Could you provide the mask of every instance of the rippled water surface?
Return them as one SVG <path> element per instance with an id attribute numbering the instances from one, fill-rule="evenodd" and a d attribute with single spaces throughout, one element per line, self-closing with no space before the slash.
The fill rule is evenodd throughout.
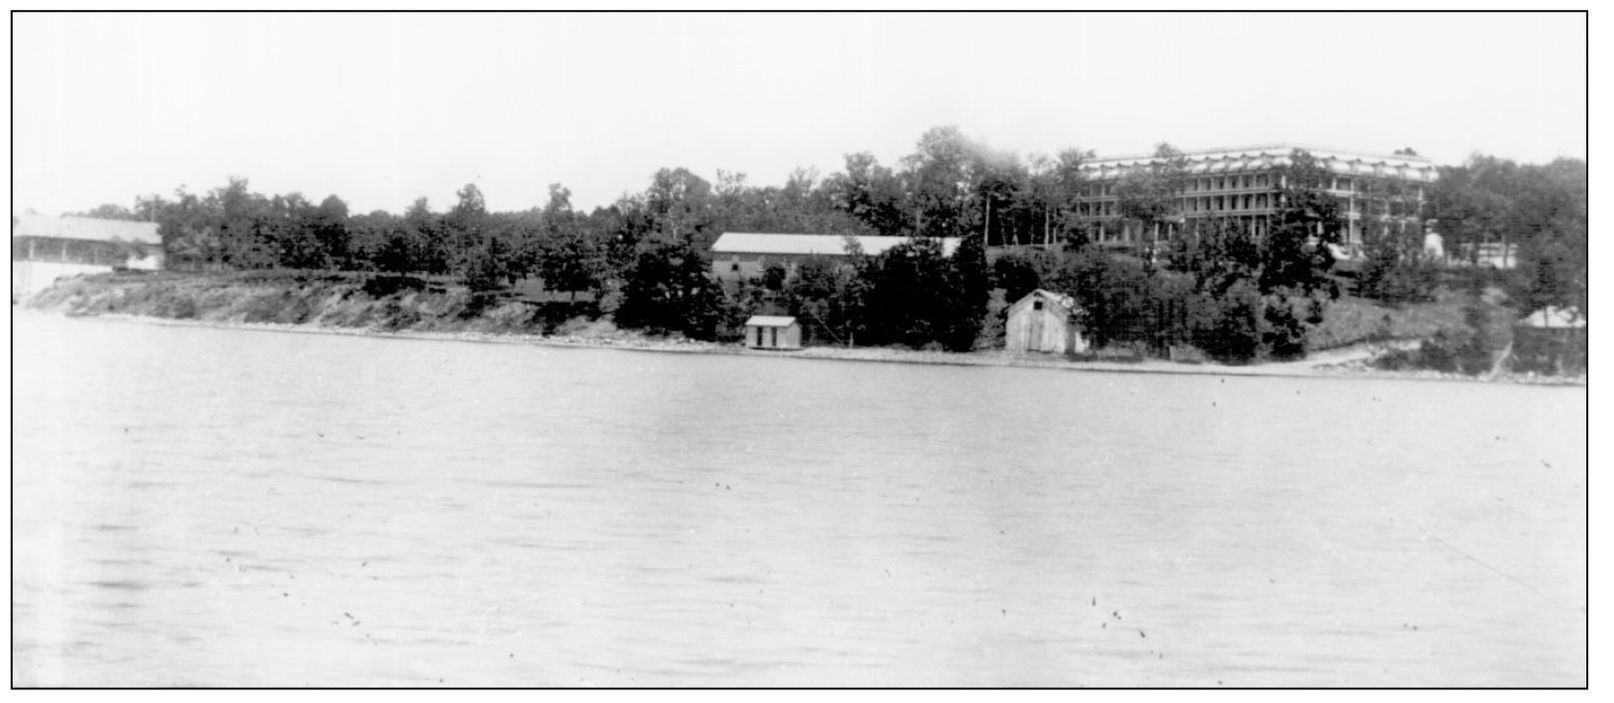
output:
<path id="1" fill-rule="evenodd" d="M 21 316 L 14 322 L 12 682 L 24 686 L 614 686 L 861 685 L 954 686 L 1578 686 L 1586 684 L 1586 389 L 1429 382 L 1146 375 L 673 354 L 241 331 Z"/>

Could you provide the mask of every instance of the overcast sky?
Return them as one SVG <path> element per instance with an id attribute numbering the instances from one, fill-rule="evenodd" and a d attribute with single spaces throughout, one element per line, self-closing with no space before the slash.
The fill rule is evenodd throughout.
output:
<path id="1" fill-rule="evenodd" d="M 683 166 L 712 181 L 718 169 L 746 173 L 752 185 L 779 184 L 797 166 L 837 172 L 846 153 L 869 151 L 890 166 L 931 126 L 953 125 L 995 147 L 1029 155 L 1080 145 L 1108 156 L 1144 152 L 1163 140 L 1185 149 L 1282 142 L 1382 153 L 1409 146 L 1440 163 L 1458 163 L 1474 151 L 1540 164 L 1559 156 L 1587 157 L 1587 20 L 1581 14 L 821 14 L 817 15 L 23 14 L 13 15 L 13 212 L 62 213 L 112 203 L 129 206 L 138 194 L 208 191 L 237 174 L 262 193 L 300 192 L 316 201 L 336 193 L 356 212 L 400 211 L 421 195 L 441 212 L 465 183 L 476 182 L 494 211 L 542 205 L 549 182 L 567 185 L 577 206 L 591 208 L 644 189 L 657 168 Z"/>

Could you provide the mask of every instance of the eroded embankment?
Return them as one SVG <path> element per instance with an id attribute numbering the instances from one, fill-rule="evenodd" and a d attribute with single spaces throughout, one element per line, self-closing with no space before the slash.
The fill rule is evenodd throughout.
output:
<path id="1" fill-rule="evenodd" d="M 734 354 L 859 361 L 987 366 L 1007 366 L 1094 371 L 1258 376 L 1357 377 L 1412 379 L 1476 380 L 1585 385 L 1585 376 L 1566 378 L 1494 373 L 1481 378 L 1428 370 L 1385 370 L 1372 368 L 1371 361 L 1388 350 L 1408 348 L 1418 340 L 1334 339 L 1334 347 L 1298 361 L 1229 366 L 1215 363 L 1178 363 L 1154 358 L 1133 361 L 1081 360 L 990 350 L 961 353 L 885 348 L 814 347 L 794 352 L 749 351 L 740 346 L 653 336 L 616 328 L 592 303 L 542 302 L 475 294 L 460 286 L 414 278 L 357 273 L 273 271 L 268 272 L 105 274 L 68 279 L 21 302 L 24 308 L 55 314 L 110 316 L 176 321 L 181 324 L 254 327 L 306 332 L 397 335 L 422 338 Z"/>
<path id="2" fill-rule="evenodd" d="M 24 301 L 26 308 L 72 315 L 127 315 L 222 324 L 304 325 L 384 332 L 503 334 L 554 334 L 588 326 L 585 306 L 561 302 L 539 303 L 475 294 L 464 288 L 412 278 L 343 273 L 278 271 L 198 274 L 175 273 L 95 275 L 64 280 Z"/>

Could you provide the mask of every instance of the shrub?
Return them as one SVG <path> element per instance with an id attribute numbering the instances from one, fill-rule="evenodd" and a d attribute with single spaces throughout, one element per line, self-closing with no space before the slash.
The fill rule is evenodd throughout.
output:
<path id="1" fill-rule="evenodd" d="M 374 298 L 382 298 L 402 292 L 420 292 L 426 289 L 426 280 L 417 277 L 402 275 L 381 275 L 371 277 L 365 280 L 362 289 L 366 294 Z"/>

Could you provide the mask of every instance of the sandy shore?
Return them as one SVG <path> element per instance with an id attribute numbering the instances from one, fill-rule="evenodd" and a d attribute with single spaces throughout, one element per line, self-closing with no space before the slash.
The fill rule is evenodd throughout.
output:
<path id="1" fill-rule="evenodd" d="M 966 353 L 875 347 L 811 347 L 789 351 L 750 350 L 739 345 L 650 336 L 623 330 L 601 335 L 546 335 L 461 332 L 443 333 L 281 324 L 184 320 L 117 314 L 85 316 L 100 320 L 179 327 L 196 327 L 423 340 L 680 353 L 728 354 L 741 356 L 892 363 L 1033 368 L 1072 371 L 1200 375 L 1457 381 L 1462 382 L 1508 382 L 1525 384 L 1587 386 L 1586 376 L 1568 378 L 1513 374 L 1476 377 L 1430 371 L 1389 371 L 1371 368 L 1370 361 L 1393 346 L 1405 347 L 1411 343 L 1367 344 L 1315 352 L 1303 360 L 1242 365 L 1210 363 L 1182 363 L 1156 359 L 1133 361 L 1076 360 L 1033 353 L 1013 353 L 1002 350 L 982 350 Z M 13 317 L 60 317 L 51 313 L 13 308 Z"/>

